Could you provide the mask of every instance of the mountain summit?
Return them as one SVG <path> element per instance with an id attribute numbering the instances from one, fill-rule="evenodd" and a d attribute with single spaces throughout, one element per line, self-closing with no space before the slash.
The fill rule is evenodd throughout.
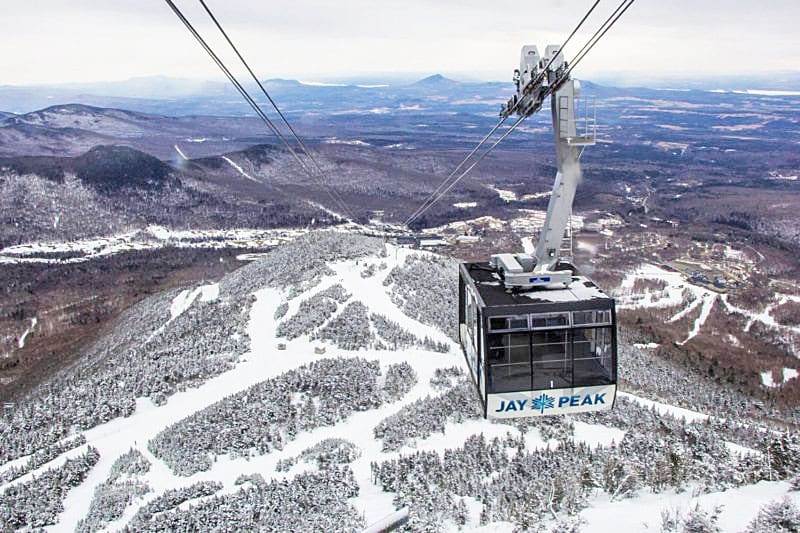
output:
<path id="1" fill-rule="evenodd" d="M 440 74 L 435 74 L 417 81 L 412 85 L 419 86 L 426 86 L 430 87 L 447 86 L 457 85 L 459 82 L 446 77 Z"/>

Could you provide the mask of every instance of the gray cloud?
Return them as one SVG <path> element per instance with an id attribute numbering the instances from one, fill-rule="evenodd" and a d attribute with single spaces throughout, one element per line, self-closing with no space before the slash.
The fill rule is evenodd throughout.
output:
<path id="1" fill-rule="evenodd" d="M 207 0 L 261 75 L 315 80 L 394 72 L 441 72 L 504 79 L 510 77 L 521 44 L 560 42 L 592 2 L 588 0 L 545 0 L 540 2 L 457 0 L 411 0 L 399 1 L 365 0 Z M 216 69 L 161 0 L 5 0 L 0 21 L 0 50 L 4 83 L 108 80 L 155 74 L 201 78 L 217 77 Z M 794 26 L 800 18 L 800 3 L 795 0 L 771 0 L 759 3 L 725 0 L 638 0 L 621 22 L 579 67 L 583 77 L 635 76 L 656 77 L 747 73 L 793 69 L 800 65 L 800 43 Z M 195 0 L 176 0 L 220 52 L 225 49 Z M 604 0 L 576 43 L 585 39 L 617 2 Z"/>

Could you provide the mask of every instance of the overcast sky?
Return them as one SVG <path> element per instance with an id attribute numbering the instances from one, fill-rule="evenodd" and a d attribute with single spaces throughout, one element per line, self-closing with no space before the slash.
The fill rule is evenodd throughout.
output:
<path id="1" fill-rule="evenodd" d="M 391 73 L 443 73 L 462 78 L 508 80 L 518 60 L 520 45 L 560 43 L 593 2 L 588 0 L 206 0 L 261 78 L 282 77 L 314 81 L 376 76 Z M 220 78 L 216 68 L 162 0 L 3 0 L 0 23 L 0 84 L 101 81 L 152 75 L 213 79 Z M 800 70 L 800 0 L 638 0 L 580 66 L 579 78 L 610 80 L 619 75 L 620 81 L 761 73 L 769 71 Z M 196 0 L 174 0 L 219 51 L 226 51 Z M 603 0 L 566 53 L 568 58 L 616 6 L 618 0 Z"/>

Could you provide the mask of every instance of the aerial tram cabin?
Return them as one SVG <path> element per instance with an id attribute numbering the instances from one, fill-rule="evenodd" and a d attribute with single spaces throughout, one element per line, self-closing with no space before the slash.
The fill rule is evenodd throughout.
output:
<path id="1" fill-rule="evenodd" d="M 557 289 L 536 289 L 525 291 L 506 291 L 498 273 L 487 263 L 461 263 L 459 274 L 459 319 L 460 341 L 479 397 L 485 418 L 510 418 L 562 414 L 604 410 L 612 408 L 615 400 L 617 376 L 617 349 L 615 303 L 591 280 L 573 271 L 572 280 L 568 287 Z M 558 266 L 566 270 L 570 265 L 562 263 Z"/>
<path id="2" fill-rule="evenodd" d="M 549 95 L 558 169 L 543 226 L 534 252 L 516 254 L 504 253 L 492 255 L 487 263 L 461 263 L 459 273 L 459 326 L 460 342 L 486 418 L 510 418 L 610 410 L 615 403 L 617 376 L 617 348 L 615 302 L 593 282 L 559 257 L 577 186 L 581 179 L 580 158 L 584 149 L 595 143 L 595 120 L 587 115 L 578 120 L 580 84 L 569 77 L 570 68 L 564 60 L 559 46 L 549 45 L 542 57 L 535 46 L 523 46 L 519 70 L 514 75 L 517 91 L 501 111 L 502 118 L 515 114 L 524 118 L 538 111 Z"/>

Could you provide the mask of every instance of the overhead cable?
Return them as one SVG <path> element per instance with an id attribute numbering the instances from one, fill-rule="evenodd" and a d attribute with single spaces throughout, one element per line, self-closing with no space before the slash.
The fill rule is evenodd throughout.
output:
<path id="1" fill-rule="evenodd" d="M 192 25 L 172 0 L 164 0 L 207 53 L 222 71 L 237 90 L 258 116 L 267 126 L 282 142 L 307 175 L 313 179 L 316 179 L 313 173 L 299 156 L 292 146 L 232 73 Z M 346 214 L 348 211 L 346 206 L 335 198 L 324 184 L 320 183 L 334 202 L 340 206 Z"/>
<path id="2" fill-rule="evenodd" d="M 406 226 L 420 216 L 422 212 L 428 209 L 428 204 L 439 200 L 434 200 L 444 187 L 447 187 L 448 192 L 452 187 L 447 184 L 458 172 L 463 166 L 480 148 L 504 123 L 507 119 L 521 103 L 520 99 L 509 111 L 475 147 L 467 156 L 462 159 L 456 167 L 440 184 L 406 220 L 404 223 Z M 600 0 L 596 0 L 564 41 L 559 48 L 559 52 L 555 54 L 537 76 L 537 80 L 541 81 L 547 70 L 552 64 L 564 48 L 581 27 L 600 2 Z"/>
<path id="3" fill-rule="evenodd" d="M 199 0 L 201 5 L 219 30 L 248 72 L 261 91 L 268 100 L 278 115 L 290 132 L 302 151 L 312 163 L 321 176 L 325 176 L 326 174 L 285 116 L 275 101 L 266 89 L 261 81 L 256 75 L 228 34 L 204 0 Z M 331 190 L 338 200 L 338 203 L 346 209 L 351 219 L 352 215 L 338 192 L 331 187 Z"/>
<path id="4" fill-rule="evenodd" d="M 429 203 L 427 207 L 418 213 L 410 223 L 417 219 L 440 200 L 462 179 L 471 171 L 503 141 L 507 137 L 519 126 L 526 117 L 524 114 L 517 119 L 513 125 L 508 128 L 499 139 L 498 139 L 485 151 L 465 170 L 445 189 L 435 198 Z"/>

